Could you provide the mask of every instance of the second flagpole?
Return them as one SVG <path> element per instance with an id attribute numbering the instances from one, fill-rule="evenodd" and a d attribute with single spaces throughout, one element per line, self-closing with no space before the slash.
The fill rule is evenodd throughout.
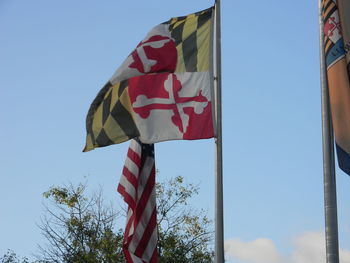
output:
<path id="1" fill-rule="evenodd" d="M 214 76 L 216 87 L 216 127 L 217 131 L 216 138 L 216 165 L 215 188 L 215 263 L 224 263 L 224 229 L 223 206 L 223 169 L 222 146 L 222 122 L 221 83 L 222 83 L 221 74 L 221 9 L 220 0 L 216 0 L 215 3 L 215 78 Z"/>
<path id="2" fill-rule="evenodd" d="M 326 254 L 326 263 L 339 263 L 338 227 L 337 218 L 336 182 L 335 175 L 334 143 L 334 142 L 330 109 L 330 105 L 326 71 L 326 66 L 324 52 L 324 35 L 322 11 L 322 2 L 319 0 L 319 22 L 320 44 L 320 64 L 321 86 L 322 114 L 322 128 L 323 150 L 324 189 L 324 199 L 325 221 Z"/>

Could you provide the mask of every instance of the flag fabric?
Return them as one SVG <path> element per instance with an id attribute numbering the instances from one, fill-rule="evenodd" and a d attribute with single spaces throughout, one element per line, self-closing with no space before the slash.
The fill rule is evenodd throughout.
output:
<path id="1" fill-rule="evenodd" d="M 322 13 L 324 25 L 324 44 L 325 48 L 324 52 L 327 70 L 327 75 L 330 101 L 334 134 L 335 134 L 336 147 L 339 166 L 343 171 L 350 175 L 350 84 L 349 80 L 350 66 L 350 56 L 349 52 L 350 46 L 350 2 L 346 0 L 322 0 Z"/>
<path id="2" fill-rule="evenodd" d="M 212 33 L 213 7 L 187 16 L 173 18 L 153 28 L 131 53 L 99 93 L 91 105 L 87 115 L 86 125 L 87 133 L 85 152 L 95 148 L 123 142 L 138 136 L 142 142 L 149 144 L 166 140 L 185 139 L 189 140 L 210 138 L 214 136 L 212 112 L 212 86 L 211 73 Z"/>
<path id="3" fill-rule="evenodd" d="M 124 235 L 123 248 L 124 254 L 128 263 L 156 263 L 158 258 L 157 243 L 156 201 L 155 186 L 155 173 L 154 146 L 142 143 L 138 140 L 133 139 L 130 144 L 123 172 L 117 190 L 123 197 L 128 206 L 127 213 L 127 221 Z"/>

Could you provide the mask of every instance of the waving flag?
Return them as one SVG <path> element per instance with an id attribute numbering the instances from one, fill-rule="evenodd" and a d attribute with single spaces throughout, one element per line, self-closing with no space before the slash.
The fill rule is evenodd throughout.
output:
<path id="1" fill-rule="evenodd" d="M 128 263 L 156 263 L 158 255 L 157 248 L 157 233 L 156 210 L 155 179 L 154 145 L 143 144 L 137 140 L 132 140 L 128 152 L 125 164 L 118 188 L 118 192 L 123 196 L 125 201 L 128 205 L 126 226 L 124 235 L 123 250 Z"/>
<path id="2" fill-rule="evenodd" d="M 332 116 L 333 128 L 335 136 L 337 153 L 339 166 L 343 171 L 350 175 L 350 84 L 349 80 L 350 60 L 350 56 L 349 52 L 350 46 L 350 2 L 345 0 L 324 0 L 322 3 L 322 12 L 324 23 L 324 36 L 325 56 L 327 71 L 328 84 Z"/>
<path id="3" fill-rule="evenodd" d="M 138 136 L 143 143 L 153 143 L 166 140 L 185 139 L 189 140 L 209 138 L 214 136 L 212 116 L 212 83 L 210 75 L 212 40 L 212 7 L 203 11 L 186 16 L 173 18 L 168 21 L 153 28 L 145 38 L 127 58 L 99 93 L 91 105 L 86 120 L 87 137 L 84 152 L 95 148 L 123 142 Z"/>

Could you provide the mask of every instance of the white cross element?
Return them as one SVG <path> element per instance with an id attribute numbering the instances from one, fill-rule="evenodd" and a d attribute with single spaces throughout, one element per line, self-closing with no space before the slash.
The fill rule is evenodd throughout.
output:
<path id="1" fill-rule="evenodd" d="M 208 104 L 208 99 L 205 97 L 200 92 L 194 96 L 191 93 L 189 88 L 186 93 L 186 90 L 181 87 L 181 83 L 177 79 L 175 74 L 169 74 L 168 78 L 164 81 L 164 88 L 168 94 L 168 98 L 163 98 L 157 97 L 149 98 L 143 94 L 137 96 L 135 101 L 132 105 L 135 112 L 139 114 L 143 118 L 148 118 L 152 110 L 163 110 L 172 111 L 172 120 L 173 124 L 177 126 L 182 134 L 186 133 L 189 123 L 189 115 L 184 112 L 184 108 L 192 108 L 196 114 L 202 114 L 204 110 Z M 179 86 L 174 87 L 174 82 L 178 82 Z"/>

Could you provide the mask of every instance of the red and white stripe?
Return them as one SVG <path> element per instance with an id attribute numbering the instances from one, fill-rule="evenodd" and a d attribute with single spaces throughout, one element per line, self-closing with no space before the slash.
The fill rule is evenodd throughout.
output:
<path id="1" fill-rule="evenodd" d="M 155 182 L 155 172 L 154 149 L 153 145 L 149 145 L 143 144 L 136 140 L 132 140 L 130 144 L 122 175 L 117 190 L 123 197 L 128 206 L 127 218 L 123 244 L 123 249 L 127 263 L 156 263 L 158 255 L 157 250 L 157 236 L 156 205 Z"/>

